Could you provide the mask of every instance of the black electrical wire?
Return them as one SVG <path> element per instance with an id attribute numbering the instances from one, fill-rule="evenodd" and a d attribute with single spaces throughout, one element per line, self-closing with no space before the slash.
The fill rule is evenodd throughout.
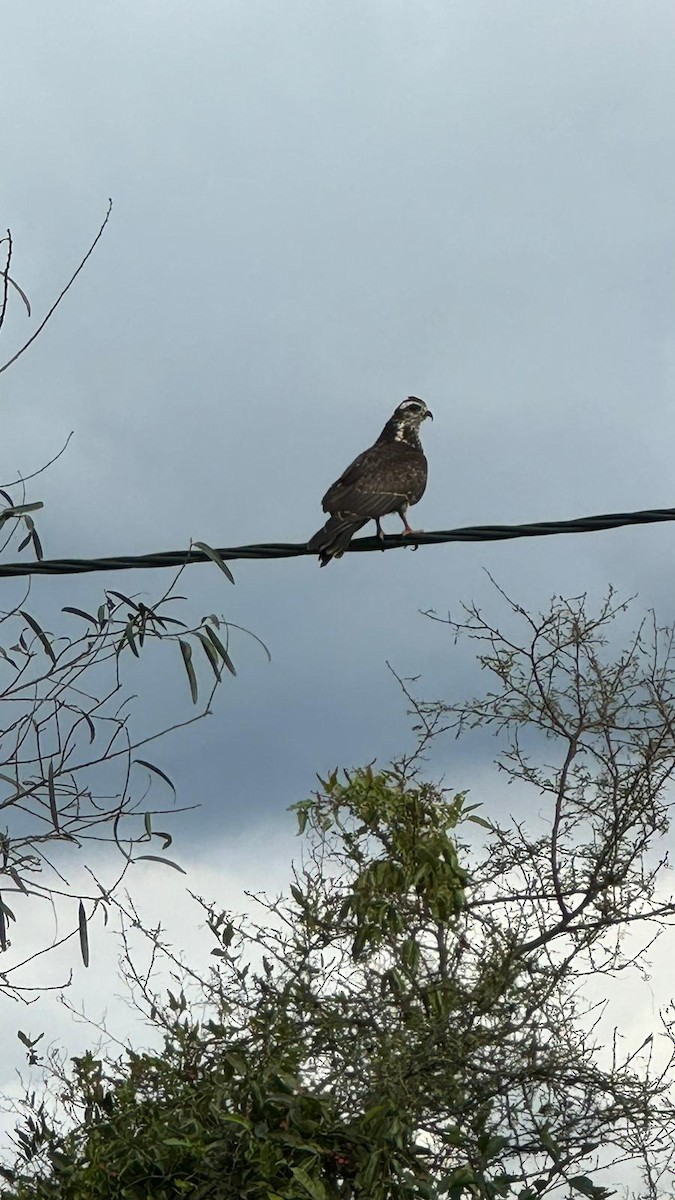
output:
<path id="1" fill-rule="evenodd" d="M 375 536 L 356 539 L 348 546 L 348 552 L 359 553 L 455 542 L 487 542 L 522 538 L 604 531 L 632 525 L 642 525 L 675 521 L 675 507 L 624 513 L 603 514 L 564 521 L 512 525 L 472 526 L 443 531 L 420 532 L 412 536 L 390 535 L 382 542 Z M 152 554 L 85 559 L 60 559 L 0 564 L 0 577 L 61 574 L 67 575 L 105 571 L 178 567 L 188 564 L 212 561 L 209 555 L 196 549 L 160 552 Z M 310 553 L 305 543 L 266 543 L 216 549 L 217 555 L 224 561 L 303 557 Z"/>

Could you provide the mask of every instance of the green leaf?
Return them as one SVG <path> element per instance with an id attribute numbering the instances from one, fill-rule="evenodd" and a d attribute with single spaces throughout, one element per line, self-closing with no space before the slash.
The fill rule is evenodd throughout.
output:
<path id="1" fill-rule="evenodd" d="M 154 855 L 137 855 L 131 860 L 132 862 L 145 861 L 151 861 L 169 866 L 183 874 L 186 874 L 186 871 L 176 863 L 163 857 Z"/>
<path id="2" fill-rule="evenodd" d="M 485 819 L 474 814 L 472 814 L 465 817 L 466 820 L 476 824 L 481 827 L 493 832 L 493 825 Z"/>
<path id="3" fill-rule="evenodd" d="M 548 1152 L 556 1163 L 560 1158 L 560 1147 L 551 1135 L 547 1127 L 544 1127 L 540 1132 L 540 1139 L 542 1145 Z"/>
<path id="4" fill-rule="evenodd" d="M 61 611 L 65 613 L 76 615 L 84 619 L 93 624 L 97 624 L 97 621 L 95 617 L 84 610 L 70 606 L 64 606 Z"/>
<path id="5" fill-rule="evenodd" d="M 442 1180 L 438 1189 L 440 1193 L 449 1192 L 454 1188 L 459 1188 L 476 1184 L 476 1177 L 472 1168 L 468 1166 L 460 1166 Z"/>
<path id="6" fill-rule="evenodd" d="M 487 1140 L 486 1145 L 480 1147 L 484 1156 L 487 1161 L 493 1159 L 499 1155 L 503 1149 L 509 1145 L 509 1138 L 502 1135 L 492 1135 Z"/>
<path id="7" fill-rule="evenodd" d="M 120 601 L 128 605 L 136 611 L 140 611 L 139 604 L 126 595 L 117 591 L 110 589 L 106 589 L 106 596 L 113 596 Z"/>
<path id="8" fill-rule="evenodd" d="M 219 553 L 207 544 L 200 541 L 194 541 L 192 546 L 206 555 L 209 559 L 215 563 L 226 576 L 232 584 L 235 584 L 235 579 L 232 573 L 223 560 Z"/>
<path id="9" fill-rule="evenodd" d="M 605 1200 L 616 1193 L 603 1187 L 593 1184 L 592 1180 L 586 1176 L 577 1176 L 568 1180 L 570 1187 L 591 1200 Z"/>
<path id="10" fill-rule="evenodd" d="M 34 502 L 21 505 L 12 505 L 10 509 L 5 510 L 3 515 L 14 516 L 19 516 L 28 513 L 40 510 L 45 507 L 43 502 Z"/>
<path id="11" fill-rule="evenodd" d="M 236 676 L 237 672 L 227 651 L 220 638 L 210 626 L 206 626 L 206 632 L 207 636 L 215 646 L 227 668 L 233 676 Z"/>
<path id="12" fill-rule="evenodd" d="M 79 937 L 82 960 L 86 969 L 89 965 L 89 944 L 87 922 L 86 914 L 83 903 L 80 899 L 78 913 Z"/>
<path id="13" fill-rule="evenodd" d="M 368 926 L 362 925 L 358 930 L 355 936 L 352 947 L 352 958 L 355 962 L 359 959 L 366 945 L 368 938 Z"/>
<path id="14" fill-rule="evenodd" d="M 232 1113 L 226 1113 L 218 1112 L 218 1120 L 231 1124 L 235 1124 L 247 1129 L 250 1128 L 250 1121 L 246 1118 L 240 1115 Z"/>
<path id="15" fill-rule="evenodd" d="M 147 760 L 137 758 L 133 761 L 147 769 L 161 778 L 171 789 L 174 795 L 176 795 L 176 788 L 168 775 L 161 769 L 151 762 Z"/>
<path id="16" fill-rule="evenodd" d="M 17 667 L 15 662 L 7 653 L 4 648 L 0 647 L 0 656 L 8 662 L 16 671 Z"/>
<path id="17" fill-rule="evenodd" d="M 240 1075 L 245 1075 L 247 1068 L 246 1061 L 243 1056 L 234 1052 L 224 1054 L 225 1060 L 230 1064 L 235 1072 Z M 230 1116 L 225 1119 L 238 1120 L 241 1124 L 242 1118 L 237 1118 Z M 247 1127 L 249 1123 L 247 1120 Z"/>
<path id="18" fill-rule="evenodd" d="M 38 637 L 45 651 L 52 661 L 56 666 L 56 657 L 49 641 L 46 635 L 36 620 L 29 614 L 23 610 L 20 610 L 20 614 Z"/>
<path id="19" fill-rule="evenodd" d="M 121 652 L 126 642 L 132 651 L 135 657 L 139 658 L 140 656 L 136 643 L 134 633 L 134 626 L 133 621 L 130 620 L 125 627 L 122 637 L 120 640 L 117 652 L 118 656 Z"/>
<path id="20" fill-rule="evenodd" d="M 192 647 L 184 640 L 179 638 L 179 643 L 186 672 L 188 677 L 193 704 L 196 704 L 198 697 L 198 689 L 196 677 L 192 661 Z"/>
<path id="21" fill-rule="evenodd" d="M 48 774 L 47 778 L 49 802 L 51 816 L 55 831 L 60 833 L 59 816 L 55 789 L 53 764 L 50 759 L 48 770 Z"/>
<path id="22" fill-rule="evenodd" d="M 222 670 L 219 664 L 217 653 L 211 641 L 205 635 L 198 631 L 196 636 L 198 637 L 204 651 L 217 681 L 221 681 Z"/>
<path id="23" fill-rule="evenodd" d="M 292 1167 L 291 1170 L 293 1175 L 299 1184 L 304 1188 L 306 1193 L 314 1200 L 327 1200 L 327 1193 L 321 1181 L 312 1177 L 303 1167 Z"/>

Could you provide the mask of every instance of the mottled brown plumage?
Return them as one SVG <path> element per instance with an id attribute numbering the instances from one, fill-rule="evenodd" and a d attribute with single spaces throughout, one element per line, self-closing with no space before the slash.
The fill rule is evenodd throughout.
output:
<path id="1" fill-rule="evenodd" d="M 406 519 L 406 509 L 420 500 L 425 491 L 427 479 L 427 461 L 422 449 L 418 431 L 422 420 L 433 416 L 422 399 L 410 396 L 398 406 L 375 443 L 355 459 L 342 475 L 327 491 L 322 502 L 323 511 L 330 514 L 329 521 L 309 540 L 308 549 L 318 552 L 321 566 L 342 555 L 356 532 L 371 520 L 375 519 L 379 538 L 384 537 L 380 522 L 387 513 L 397 512 L 403 521 L 405 534 L 413 533 Z"/>

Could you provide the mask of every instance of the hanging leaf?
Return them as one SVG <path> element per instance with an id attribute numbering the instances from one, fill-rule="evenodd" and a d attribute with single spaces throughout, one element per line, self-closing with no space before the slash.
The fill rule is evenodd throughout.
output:
<path id="1" fill-rule="evenodd" d="M 206 632 L 207 636 L 217 649 L 225 665 L 232 675 L 236 676 L 237 672 L 227 651 L 220 638 L 210 626 L 206 626 Z"/>
<path id="2" fill-rule="evenodd" d="M 61 611 L 65 613 L 76 615 L 95 625 L 97 621 L 95 617 L 84 610 L 76 607 L 68 606 L 64 606 Z"/>
<path id="3" fill-rule="evenodd" d="M 20 614 L 36 635 L 42 644 L 45 651 L 52 661 L 56 666 L 56 657 L 49 641 L 46 635 L 36 620 L 29 614 L 23 610 L 20 610 Z"/>
<path id="4" fill-rule="evenodd" d="M 106 596 L 113 596 L 117 599 L 133 608 L 134 610 L 139 611 L 139 604 L 124 594 L 111 589 L 106 589 Z"/>
<path id="5" fill-rule="evenodd" d="M 13 659 L 7 654 L 4 648 L 0 647 L 0 656 L 8 662 L 17 670 L 17 666 Z"/>
<path id="6" fill-rule="evenodd" d="M 139 658 L 140 654 L 135 642 L 133 621 L 129 620 L 121 637 L 116 650 L 117 658 L 121 653 L 125 644 L 129 645 L 135 657 Z"/>
<path id="7" fill-rule="evenodd" d="M 227 566 L 218 552 L 204 542 L 198 541 L 192 543 L 193 548 L 198 550 L 205 554 L 209 559 L 215 563 L 226 576 L 231 583 L 235 585 L 235 579 L 231 571 Z"/>
<path id="8" fill-rule="evenodd" d="M 471 814 L 464 819 L 490 831 L 494 831 L 494 826 L 487 820 L 479 816 Z"/>
<path id="9" fill-rule="evenodd" d="M 192 661 L 192 650 L 190 644 L 179 638 L 179 643 L 186 671 L 189 681 L 191 694 L 193 703 L 197 704 L 198 694 L 198 689 L 196 677 Z"/>
<path id="10" fill-rule="evenodd" d="M 87 920 L 83 902 L 80 900 L 78 913 L 79 933 L 80 947 L 82 960 L 86 969 L 89 965 L 89 946 Z"/>
<path id="11" fill-rule="evenodd" d="M 614 1193 L 601 1186 L 593 1184 L 592 1180 L 586 1176 L 577 1176 L 568 1180 L 568 1183 L 571 1188 L 592 1200 L 607 1200 Z"/>
<path id="12" fill-rule="evenodd" d="M 214 647 L 210 640 L 202 632 L 197 632 L 197 636 L 205 652 L 216 679 L 220 682 L 222 675 L 222 671 L 218 660 L 218 656 Z"/>
<path id="13" fill-rule="evenodd" d="M 145 861 L 150 861 L 169 866 L 183 874 L 186 874 L 186 871 L 176 863 L 163 857 L 152 855 L 138 855 L 131 860 L 132 862 Z"/>
<path id="14" fill-rule="evenodd" d="M 58 807 L 57 806 L 54 779 L 53 763 L 50 760 L 48 768 L 48 776 L 47 778 L 50 810 L 53 824 L 56 832 L 60 832 Z"/>
<path id="15" fill-rule="evenodd" d="M 160 768 L 151 762 L 147 760 L 136 758 L 134 762 L 145 767 L 147 769 L 161 778 L 170 788 L 176 796 L 176 789 L 170 777 Z"/>
<path id="16" fill-rule="evenodd" d="M 323 1183 L 319 1180 L 313 1177 L 302 1167 L 291 1167 L 291 1171 L 296 1180 L 311 1198 L 311 1200 L 327 1200 L 327 1194 Z"/>

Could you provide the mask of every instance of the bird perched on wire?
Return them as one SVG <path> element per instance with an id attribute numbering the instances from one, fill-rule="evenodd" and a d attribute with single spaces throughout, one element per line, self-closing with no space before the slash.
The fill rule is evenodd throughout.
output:
<path id="1" fill-rule="evenodd" d="M 408 507 L 417 503 L 423 496 L 427 481 L 427 461 L 419 438 L 419 426 L 428 417 L 433 419 L 433 415 L 421 399 L 410 395 L 396 409 L 374 444 L 358 456 L 326 493 L 322 502 L 323 511 L 330 514 L 328 521 L 308 542 L 308 550 L 318 552 L 321 567 L 342 555 L 356 532 L 371 520 L 376 520 L 378 538 L 385 540 L 380 518 L 395 511 L 404 523 L 404 535 L 414 534 L 405 517 Z"/>

